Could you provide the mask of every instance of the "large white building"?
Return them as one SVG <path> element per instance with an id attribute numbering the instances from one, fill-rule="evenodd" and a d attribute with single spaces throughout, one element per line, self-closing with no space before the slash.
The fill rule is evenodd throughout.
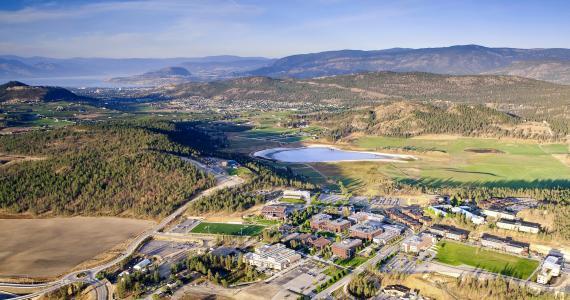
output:
<path id="1" fill-rule="evenodd" d="M 437 241 L 435 235 L 428 233 L 421 233 L 421 234 L 408 237 L 402 242 L 401 246 L 401 250 L 405 252 L 411 252 L 416 253 L 427 250 L 434 245 Z"/>
<path id="2" fill-rule="evenodd" d="M 276 270 L 281 270 L 285 269 L 294 263 L 300 260 L 301 256 L 293 250 L 287 248 L 285 245 L 279 243 L 272 245 L 266 245 L 258 249 L 254 252 L 246 253 L 244 256 L 244 260 L 248 263 L 255 266 L 262 268 L 268 268 Z"/>
<path id="3" fill-rule="evenodd" d="M 496 222 L 496 225 L 498 228 L 510 230 L 517 231 L 532 233 L 538 233 L 540 229 L 540 224 L 522 221 L 523 220 L 517 220 L 501 219 Z"/>
<path id="4" fill-rule="evenodd" d="M 133 269 L 137 271 L 141 271 L 145 269 L 147 267 L 152 263 L 149 259 L 145 258 L 134 266 Z"/>
<path id="5" fill-rule="evenodd" d="M 371 221 L 380 223 L 384 221 L 385 220 L 385 216 L 368 212 L 358 212 L 349 216 L 347 219 L 354 223 L 361 223 L 367 221 Z"/>
<path id="6" fill-rule="evenodd" d="M 515 212 L 511 212 L 503 209 L 495 208 L 489 208 L 487 209 L 483 209 L 482 211 L 483 215 L 490 217 L 492 217 L 498 219 L 504 219 L 515 220 L 516 218 L 516 214 Z"/>
<path id="7" fill-rule="evenodd" d="M 457 213 L 465 215 L 466 219 L 471 221 L 472 223 L 476 225 L 480 225 L 485 223 L 485 218 L 481 216 L 475 214 L 468 210 L 468 207 L 465 207 L 461 206 L 459 207 L 455 207 L 451 208 L 452 213 Z"/>
<path id="8" fill-rule="evenodd" d="M 297 190 L 286 190 L 284 191 L 283 192 L 283 198 L 287 198 L 300 199 L 305 201 L 306 202 L 310 202 L 310 193 L 309 191 Z"/>
<path id="9" fill-rule="evenodd" d="M 541 284 L 547 284 L 551 279 L 553 277 L 559 276 L 561 271 L 563 258 L 551 255 L 546 257 L 541 267 L 541 269 L 537 276 L 537 282 Z"/>

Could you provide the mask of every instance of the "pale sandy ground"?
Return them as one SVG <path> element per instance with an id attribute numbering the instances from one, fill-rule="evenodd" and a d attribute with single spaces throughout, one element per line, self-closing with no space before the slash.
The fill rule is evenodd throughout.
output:
<path id="1" fill-rule="evenodd" d="M 80 264 L 111 249 L 127 240 L 135 237 L 152 226 L 154 222 L 141 220 L 106 217 L 73 217 L 71 218 L 30 219 L 0 219 L 0 277 L 23 276 L 49 278 L 62 274 Z"/>

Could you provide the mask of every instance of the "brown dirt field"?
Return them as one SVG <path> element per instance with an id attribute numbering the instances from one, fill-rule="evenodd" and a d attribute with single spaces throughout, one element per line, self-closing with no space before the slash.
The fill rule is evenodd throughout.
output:
<path id="1" fill-rule="evenodd" d="M 439 287 L 445 286 L 445 283 L 454 280 L 453 278 L 434 274 L 414 274 L 409 276 L 408 276 L 403 280 L 387 279 L 383 280 L 382 285 L 384 286 L 394 284 L 401 284 L 406 286 L 412 289 L 419 289 L 421 295 L 429 297 L 433 299 L 447 299 L 451 300 L 455 298 L 446 291 Z M 438 282 L 443 285 L 438 286 L 435 282 Z"/>
<path id="2" fill-rule="evenodd" d="M 0 276 L 1 277 L 17 277 L 24 276 L 40 278 L 52 278 L 62 274 L 95 257 L 136 236 L 153 225 L 154 222 L 132 219 L 105 217 L 75 217 L 71 218 L 29 219 L 0 219 Z"/>
<path id="3" fill-rule="evenodd" d="M 229 212 L 221 212 L 203 215 L 202 215 L 205 219 L 205 221 L 210 222 L 241 222 L 243 221 L 242 217 L 250 215 L 256 215 L 260 214 L 261 210 L 264 205 L 260 204 L 252 207 L 244 211 L 228 213 Z"/>

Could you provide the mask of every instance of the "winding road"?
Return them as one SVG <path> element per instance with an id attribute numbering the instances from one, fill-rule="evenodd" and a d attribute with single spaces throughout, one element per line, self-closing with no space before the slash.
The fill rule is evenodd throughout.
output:
<path id="1" fill-rule="evenodd" d="M 211 174 L 215 176 L 217 183 L 214 187 L 203 191 L 193 197 L 154 227 L 145 231 L 130 242 L 128 246 L 119 256 L 108 262 L 95 267 L 69 273 L 58 280 L 46 283 L 30 284 L 0 283 L 0 289 L 4 287 L 28 289 L 33 288 L 44 288 L 37 292 L 12 298 L 9 300 L 18 300 L 31 299 L 60 288 L 71 283 L 84 282 L 96 286 L 97 299 L 102 300 L 108 298 L 106 286 L 96 279 L 96 274 L 117 264 L 133 254 L 143 242 L 150 238 L 161 231 L 171 222 L 176 218 L 180 216 L 188 209 L 192 202 L 209 195 L 218 190 L 238 185 L 243 183 L 243 179 L 236 176 L 230 176 L 211 171 L 207 166 L 188 158 L 183 158 L 184 161 L 191 163 Z"/>

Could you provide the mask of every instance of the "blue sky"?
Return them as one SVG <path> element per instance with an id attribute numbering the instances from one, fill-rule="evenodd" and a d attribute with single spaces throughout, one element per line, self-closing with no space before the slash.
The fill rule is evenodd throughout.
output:
<path id="1" fill-rule="evenodd" d="M 187 57 L 227 54 L 250 56 L 282 57 L 291 54 L 343 49 L 382 49 L 396 47 L 422 48 L 464 44 L 477 44 L 496 47 L 542 48 L 558 47 L 570 49 L 570 1 L 535 1 L 513 0 L 509 1 L 415 0 L 360 1 L 356 0 L 267 0 L 263 1 L 219 0 L 195 0 L 69 1 L 0 0 L 0 53 L 27 56 L 74 57 Z"/>

